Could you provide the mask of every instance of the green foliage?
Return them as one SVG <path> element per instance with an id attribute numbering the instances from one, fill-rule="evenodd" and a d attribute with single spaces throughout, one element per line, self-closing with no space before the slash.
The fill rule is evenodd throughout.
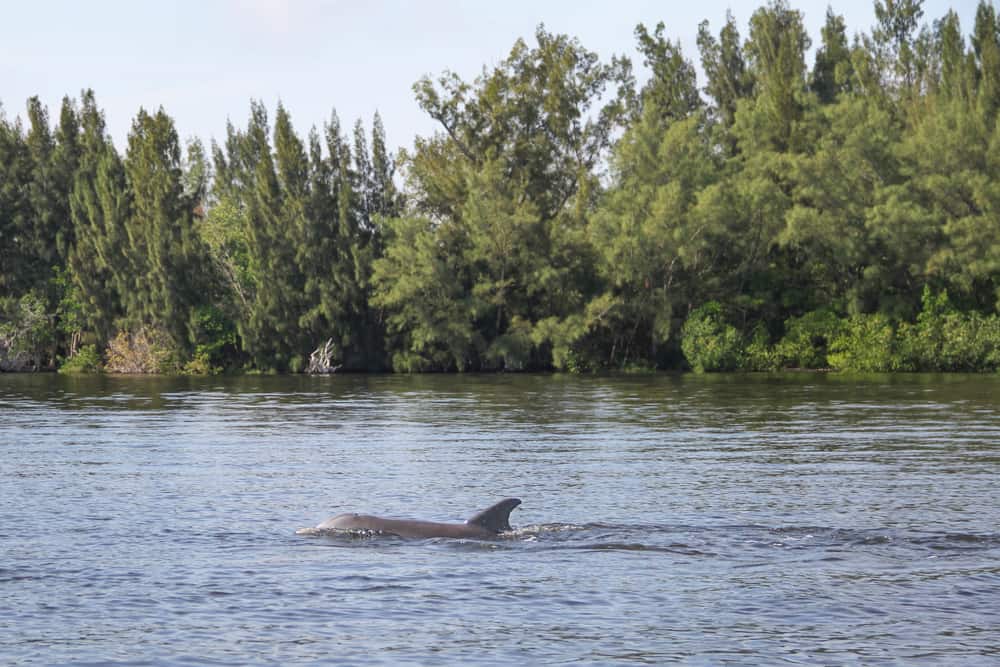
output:
<path id="1" fill-rule="evenodd" d="M 870 372 L 904 371 L 961 371 L 994 370 L 1000 368 L 1000 319 L 995 315 L 985 317 L 977 313 L 964 313 L 954 310 L 946 291 L 935 294 L 926 286 L 923 293 L 923 307 L 915 323 L 902 323 L 895 327 L 883 314 L 851 317 L 842 334 L 833 340 L 829 357 L 831 366 L 839 370 Z"/>
<path id="2" fill-rule="evenodd" d="M 910 368 L 922 371 L 961 371 L 994 370 L 1000 366 L 1000 319 L 995 315 L 984 317 L 976 312 L 964 313 L 956 311 L 945 290 L 935 295 L 929 287 L 925 287 L 922 298 L 923 306 L 915 324 L 901 324 L 899 331 L 903 353 Z"/>
<path id="3" fill-rule="evenodd" d="M 124 315 L 123 297 L 132 276 L 130 263 L 126 261 L 126 222 L 130 212 L 131 200 L 121 159 L 106 132 L 103 113 L 98 108 L 92 92 L 87 90 L 83 95 L 80 108 L 79 163 L 74 175 L 72 191 L 69 202 L 75 242 L 68 251 L 68 268 L 75 290 L 81 303 L 86 326 L 102 345 L 114 335 L 116 321 Z"/>
<path id="4" fill-rule="evenodd" d="M 775 371 L 781 368 L 780 358 L 775 346 L 770 345 L 770 336 L 764 324 L 758 324 L 754 329 L 748 341 L 746 341 L 742 351 L 740 369 L 748 371 Z"/>
<path id="5" fill-rule="evenodd" d="M 822 103 L 827 104 L 834 102 L 839 94 L 849 91 L 853 76 L 850 52 L 847 40 L 847 28 L 842 16 L 837 15 L 828 6 L 825 24 L 821 31 L 822 45 L 817 51 L 811 82 L 811 87 Z"/>
<path id="6" fill-rule="evenodd" d="M 19 299 L 9 298 L 0 300 L 0 370 L 26 370 L 37 371 L 49 368 L 54 360 L 53 347 L 55 331 L 52 318 L 46 310 L 45 300 L 36 292 L 29 292 Z"/>
<path id="7" fill-rule="evenodd" d="M 131 207 L 125 223 L 126 240 L 124 247 L 126 261 L 119 280 L 127 321 L 134 327 L 151 326 L 168 334 L 177 348 L 190 348 L 192 341 L 191 314 L 200 304 L 205 293 L 199 279 L 204 275 L 199 269 L 205 262 L 206 252 L 195 232 L 193 214 L 198 201 L 185 193 L 179 141 L 173 122 L 162 109 L 151 115 L 141 109 L 133 122 L 124 164 L 125 177 L 131 195 Z"/>
<path id="8" fill-rule="evenodd" d="M 698 373 L 735 370 L 741 367 L 743 354 L 743 341 L 738 331 L 724 320 L 722 305 L 717 302 L 711 301 L 694 310 L 688 317 L 681 330 L 681 348 L 686 360 L 693 370 Z"/>
<path id="9" fill-rule="evenodd" d="M 785 333 L 775 347 L 776 362 L 780 367 L 808 369 L 822 369 L 830 366 L 827 356 L 832 342 L 840 337 L 845 323 L 833 311 L 823 309 L 809 312 L 801 316 L 788 318 L 785 323 Z"/>
<path id="10" fill-rule="evenodd" d="M 214 147 L 215 176 L 213 190 L 218 199 L 200 230 L 221 280 L 229 286 L 226 307 L 237 327 L 242 343 L 260 369 L 295 371 L 319 343 L 333 339 L 336 353 L 350 368 L 364 368 L 379 363 L 381 332 L 368 305 L 372 265 L 377 247 L 375 218 L 394 212 L 400 201 L 391 184 L 393 161 L 385 148 L 380 121 L 372 137 L 378 159 L 370 159 L 360 126 L 356 127 L 354 156 L 334 114 L 322 138 L 314 130 L 305 142 L 296 134 L 286 109 L 278 106 L 272 138 L 266 109 L 254 101 L 246 131 L 229 127 L 225 150 Z"/>
<path id="11" fill-rule="evenodd" d="M 59 367 L 58 372 L 62 374 L 93 374 L 102 372 L 103 368 L 100 357 L 95 345 L 86 345 L 79 349 L 76 353 L 65 360 Z"/>
<path id="12" fill-rule="evenodd" d="M 551 369 L 579 372 L 691 367 L 699 371 L 816 368 L 867 371 L 967 371 L 1000 367 L 1000 21 L 993 3 L 981 0 L 968 36 L 954 11 L 925 23 L 921 0 L 875 2 L 875 28 L 848 41 L 848 25 L 829 9 L 812 64 L 804 16 L 783 0 L 771 0 L 745 17 L 745 39 L 730 12 L 716 34 L 703 22 L 696 35 L 704 80 L 662 24 L 635 27 L 636 47 L 649 78 L 637 85 L 628 59 L 603 60 L 572 37 L 538 29 L 471 81 L 449 72 L 414 84 L 415 99 L 440 130 L 395 155 L 377 113 L 368 134 L 360 121 L 345 133 L 337 117 L 301 136 L 280 103 L 273 115 L 254 101 L 245 127 L 229 126 L 221 146 L 181 141 L 165 110 L 137 112 L 123 156 L 114 147 L 92 90 L 63 100 L 57 119 L 35 97 L 27 101 L 24 120 L 0 114 L 0 360 L 5 369 L 96 368 L 103 349 L 112 372 L 298 372 L 321 343 L 346 369 L 412 372 Z"/>
<path id="13" fill-rule="evenodd" d="M 482 342 L 471 323 L 477 313 L 485 312 L 486 304 L 468 292 L 469 274 L 461 258 L 468 246 L 465 237 L 451 225 L 436 226 L 428 220 L 417 218 L 386 220 L 387 242 L 385 256 L 375 261 L 373 305 L 387 311 L 386 325 L 395 352 L 392 358 L 393 369 L 407 372 L 434 370 L 466 370 L 481 349 Z"/>
<path id="14" fill-rule="evenodd" d="M 806 84 L 804 55 L 812 43 L 804 29 L 802 13 L 790 8 L 785 0 L 773 0 L 769 4 L 756 10 L 750 19 L 750 37 L 745 47 L 749 67 L 755 82 L 755 95 L 753 103 L 765 120 L 758 127 L 757 141 L 768 142 L 780 151 L 793 145 L 796 124 L 801 118 Z"/>
<path id="15" fill-rule="evenodd" d="M 534 48 L 519 40 L 504 61 L 469 84 L 448 73 L 435 82 L 425 78 L 415 86 L 419 103 L 442 127 L 446 134 L 418 142 L 407 164 L 416 215 L 386 223 L 384 256 L 374 261 L 372 304 L 385 310 L 394 368 L 449 370 L 557 365 L 547 354 L 561 355 L 564 345 L 535 330 L 542 320 L 567 318 L 586 303 L 582 292 L 593 252 L 585 242 L 583 212 L 589 208 L 596 179 L 595 169 L 625 117 L 631 92 L 628 64 L 617 60 L 605 65 L 573 39 L 538 29 Z M 606 88 L 617 87 L 613 98 L 601 100 Z"/>
<path id="16" fill-rule="evenodd" d="M 531 324 L 515 316 L 507 331 L 493 341 L 484 353 L 484 357 L 487 368 L 511 371 L 523 371 L 530 367 L 534 345 Z"/>
<path id="17" fill-rule="evenodd" d="M 70 276 L 66 270 L 57 266 L 49 283 L 49 291 L 53 295 L 52 300 L 56 302 L 56 314 L 57 330 L 62 337 L 69 339 L 69 349 L 70 355 L 74 355 L 86 324 L 86 320 L 80 295 Z"/>
<path id="18" fill-rule="evenodd" d="M 895 327 L 885 314 L 877 313 L 868 315 L 855 315 L 846 322 L 841 333 L 831 341 L 827 357 L 831 368 L 842 371 L 865 372 L 886 372 L 909 370 L 900 349 L 900 342 L 896 334 Z"/>
<path id="19" fill-rule="evenodd" d="M 646 27 L 640 23 L 635 32 L 639 49 L 644 57 L 644 65 L 651 70 L 651 78 L 641 92 L 641 102 L 643 110 L 653 110 L 661 122 L 684 119 L 703 105 L 697 89 L 695 67 L 685 59 L 678 44 L 673 44 L 664 38 L 663 34 L 665 27 L 662 22 L 658 24 L 651 36 Z"/>
<path id="20" fill-rule="evenodd" d="M 592 360 L 579 345 L 585 338 L 588 328 L 585 317 L 573 315 L 566 318 L 549 317 L 539 321 L 534 328 L 532 333 L 533 341 L 540 347 L 549 349 L 553 365 L 557 370 L 571 372 L 581 372 L 593 370 Z"/>
<path id="21" fill-rule="evenodd" d="M 904 91 L 915 83 L 917 71 L 915 45 L 915 36 L 923 11 L 921 7 L 923 0 L 876 0 L 874 8 L 877 22 L 872 34 L 876 59 L 883 71 L 884 79 L 888 85 Z"/>
<path id="22" fill-rule="evenodd" d="M 0 295 L 9 296 L 22 293 L 30 287 L 37 262 L 31 247 L 31 209 L 27 194 L 27 185 L 31 179 L 31 161 L 20 120 L 9 121 L 0 108 Z"/>
<path id="23" fill-rule="evenodd" d="M 242 359 L 239 350 L 239 341 L 234 323 L 220 310 L 212 306 L 201 306 L 193 312 L 192 330 L 196 343 L 193 356 L 184 366 L 183 372 L 187 374 L 200 375 L 213 375 L 238 366 Z"/>
<path id="24" fill-rule="evenodd" d="M 714 102 L 714 110 L 723 127 L 727 129 L 733 125 L 736 111 L 739 101 L 750 96 L 754 85 L 752 74 L 747 69 L 743 54 L 743 46 L 735 19 L 727 9 L 725 26 L 721 29 L 718 39 L 711 34 L 708 21 L 703 21 L 699 26 L 697 42 L 701 57 L 702 66 L 707 78 L 706 92 Z M 727 142 L 731 148 L 731 142 Z"/>

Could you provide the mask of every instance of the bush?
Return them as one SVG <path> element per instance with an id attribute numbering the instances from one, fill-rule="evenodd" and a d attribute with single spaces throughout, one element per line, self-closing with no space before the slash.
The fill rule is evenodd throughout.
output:
<path id="1" fill-rule="evenodd" d="M 484 356 L 488 368 L 495 370 L 522 371 L 530 364 L 534 344 L 532 338 L 531 324 L 520 317 L 515 316 L 507 332 L 494 340 L 487 350 Z"/>
<path id="2" fill-rule="evenodd" d="M 681 349 L 690 366 L 697 372 L 731 371 L 740 367 L 742 354 L 742 340 L 738 331 L 724 321 L 721 304 L 712 300 L 692 312 L 681 329 Z"/>
<path id="3" fill-rule="evenodd" d="M 742 355 L 741 369 L 751 371 L 773 371 L 780 368 L 780 359 L 776 352 L 776 348 L 770 344 L 770 337 L 766 327 L 761 324 L 754 328 L 753 334 Z"/>
<path id="4" fill-rule="evenodd" d="M 432 362 L 420 354 L 410 351 L 401 351 L 394 353 L 392 359 L 392 367 L 395 373 L 419 373 L 433 370 Z"/>
<path id="5" fill-rule="evenodd" d="M 222 372 L 222 367 L 213 365 L 210 353 L 205 350 L 203 346 L 199 345 L 193 358 L 186 363 L 181 372 L 186 375 L 215 375 Z"/>
<path id="6" fill-rule="evenodd" d="M 899 342 L 891 322 L 888 317 L 880 313 L 865 315 L 858 315 L 851 317 L 841 331 L 830 344 L 830 352 L 827 357 L 831 367 L 837 370 L 864 372 L 884 372 L 910 370 L 899 350 Z"/>
<path id="7" fill-rule="evenodd" d="M 220 310 L 211 306 L 200 306 L 194 312 L 192 318 L 192 329 L 196 345 L 194 356 L 184 367 L 183 372 L 187 374 L 218 374 L 225 368 L 236 366 L 239 356 L 238 339 L 234 323 Z"/>
<path id="8" fill-rule="evenodd" d="M 102 370 L 101 360 L 95 345 L 87 345 L 78 350 L 77 353 L 65 360 L 59 368 L 58 372 L 64 374 L 81 374 L 100 373 Z"/>
<path id="9" fill-rule="evenodd" d="M 831 343 L 844 331 L 844 321 L 831 311 L 825 309 L 809 312 L 799 317 L 788 318 L 785 323 L 785 334 L 774 348 L 778 366 L 786 368 L 799 368 L 818 369 L 830 367 L 827 356 Z"/>
<path id="10" fill-rule="evenodd" d="M 971 371 L 994 370 L 1000 367 L 1000 320 L 995 316 L 985 317 L 976 312 L 964 313 L 957 311 L 950 302 L 946 290 L 934 296 L 929 288 L 925 287 L 922 299 L 922 309 L 915 324 L 902 324 L 899 331 L 902 351 L 908 366 L 920 371 Z"/>
<path id="11" fill-rule="evenodd" d="M 0 301 L 0 371 L 36 371 L 51 366 L 53 346 L 55 334 L 51 316 L 47 313 L 44 299 L 30 291 L 19 299 L 9 298 Z"/>
<path id="12" fill-rule="evenodd" d="M 590 354 L 585 345 L 589 329 L 585 315 L 571 315 L 563 319 L 552 317 L 543 319 L 536 323 L 531 332 L 532 343 L 539 348 L 550 352 L 553 367 L 557 370 L 573 373 L 589 372 L 596 366 L 594 355 Z"/>
<path id="13" fill-rule="evenodd" d="M 151 374 L 176 372 L 179 366 L 177 353 L 169 336 L 161 328 L 143 327 L 133 334 L 122 330 L 108 345 L 106 353 L 107 362 L 106 367 L 107 372 L 125 374 Z"/>

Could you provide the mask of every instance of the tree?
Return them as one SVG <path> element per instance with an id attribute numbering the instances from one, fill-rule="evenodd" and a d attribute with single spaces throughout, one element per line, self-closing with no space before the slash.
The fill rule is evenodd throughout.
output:
<path id="1" fill-rule="evenodd" d="M 642 110 L 651 107 L 665 120 L 678 120 L 686 118 L 693 112 L 702 106 L 696 83 L 696 73 L 692 64 L 684 58 L 679 44 L 671 43 L 663 37 L 665 26 L 661 21 L 656 27 L 652 36 L 644 25 L 638 25 L 635 30 L 639 50 L 644 55 L 644 65 L 652 71 L 649 81 L 644 87 L 640 96 Z"/>
<path id="2" fill-rule="evenodd" d="M 692 65 L 684 59 L 679 47 L 662 40 L 660 24 L 654 41 L 641 25 L 636 32 L 653 75 L 640 93 L 641 115 L 616 145 L 613 158 L 615 186 L 609 189 L 598 212 L 590 220 L 588 235 L 599 256 L 598 270 L 605 288 L 590 302 L 586 323 L 601 355 L 592 365 L 624 365 L 637 360 L 648 365 L 657 365 L 660 347 L 675 335 L 679 323 L 675 316 L 685 311 L 710 279 L 712 247 L 718 238 L 691 214 L 700 191 L 718 178 L 721 161 L 716 155 L 705 113 L 700 110 Z"/>
<path id="3" fill-rule="evenodd" d="M 124 169 L 119 156 L 106 132 L 103 112 L 98 108 L 92 91 L 88 90 L 82 94 L 79 115 L 80 124 L 78 169 L 75 173 L 70 204 L 74 241 L 68 252 L 68 263 L 72 283 L 82 303 L 86 328 L 92 332 L 101 348 L 114 335 L 116 322 L 124 313 L 122 294 L 127 287 L 127 277 L 131 268 L 128 261 L 126 223 L 131 207 L 131 198 L 126 186 Z"/>
<path id="4" fill-rule="evenodd" d="M 894 193 L 912 212 L 904 227 L 908 235 L 909 261 L 914 276 L 910 307 L 917 308 L 916 286 L 926 279 L 948 287 L 951 293 L 977 308 L 987 309 L 995 304 L 1000 288 L 1000 264 L 997 260 L 1000 243 L 1000 165 L 993 152 L 1000 147 L 1000 136 L 994 124 L 992 131 L 983 120 L 975 100 L 951 99 L 941 101 L 935 110 L 923 117 L 898 146 L 906 179 Z"/>
<path id="5" fill-rule="evenodd" d="M 131 205 L 125 225 L 127 268 L 119 272 L 122 298 L 129 326 L 138 329 L 149 326 L 165 330 L 177 347 L 190 350 L 194 344 L 194 311 L 203 302 L 202 271 L 206 254 L 194 227 L 195 198 L 185 195 L 179 140 L 172 120 L 161 108 L 153 115 L 141 109 L 132 123 L 124 165 L 125 176 L 131 197 Z"/>
<path id="6" fill-rule="evenodd" d="M 432 370 L 468 370 L 475 362 L 484 344 L 474 326 L 477 315 L 483 312 L 483 306 L 467 287 L 472 279 L 464 256 L 467 246 L 465 235 L 451 223 L 437 224 L 426 218 L 409 216 L 386 221 L 386 251 L 384 256 L 375 260 L 373 305 L 386 311 L 388 335 L 391 345 L 391 365 L 396 371 L 413 372 Z"/>
<path id="7" fill-rule="evenodd" d="M 56 249 L 61 260 L 64 264 L 74 243 L 74 228 L 70 206 L 70 201 L 76 173 L 81 157 L 80 132 L 80 122 L 74 101 L 69 96 L 64 96 L 60 109 L 59 122 L 55 131 L 55 146 L 52 158 L 52 177 L 59 196 L 57 215 L 60 222 L 56 230 Z"/>
<path id="8" fill-rule="evenodd" d="M 876 0 L 874 7 L 877 22 L 872 32 L 873 51 L 882 73 L 884 85 L 891 90 L 903 92 L 911 91 L 917 79 L 915 44 L 915 35 L 923 14 L 923 0 Z"/>
<path id="9" fill-rule="evenodd" d="M 385 217 L 391 217 L 398 216 L 402 211 L 402 200 L 401 195 L 397 190 L 394 180 L 395 168 L 395 161 L 394 157 L 387 148 L 384 125 L 380 116 L 377 111 L 373 118 L 371 150 L 372 179 L 371 208 L 374 215 Z"/>
<path id="10" fill-rule="evenodd" d="M 702 113 L 662 127 L 651 112 L 630 129 L 616 148 L 614 162 L 617 183 L 609 192 L 590 225 L 590 237 L 601 258 L 597 267 L 606 285 L 606 291 L 594 300 L 592 324 L 603 328 L 605 335 L 602 364 L 624 364 L 638 358 L 649 364 L 658 363 L 658 348 L 675 336 L 681 317 L 717 285 L 719 252 L 727 241 L 722 228 L 706 225 L 706 220 L 694 214 L 699 195 L 721 176 L 721 161 L 717 158 Z"/>
<path id="11" fill-rule="evenodd" d="M 899 296 L 893 270 L 885 260 L 895 250 L 871 233 L 870 216 L 883 187 L 900 181 L 900 165 L 894 149 L 902 136 L 902 127 L 888 110 L 866 96 L 849 93 L 841 96 L 835 103 L 821 107 L 817 121 L 822 129 L 812 151 L 800 156 L 793 162 L 790 177 L 792 201 L 777 241 L 790 255 L 798 260 L 793 284 L 802 290 L 795 310 L 811 310 L 827 305 L 852 312 L 868 312 Z"/>
<path id="12" fill-rule="evenodd" d="M 29 280 L 35 285 L 43 283 L 48 277 L 53 267 L 59 263 L 57 236 L 64 236 L 59 229 L 68 222 L 62 211 L 67 200 L 67 193 L 60 192 L 53 171 L 53 158 L 55 143 L 49 123 L 48 111 L 35 96 L 27 102 L 27 114 L 29 122 L 26 144 L 31 165 L 31 175 L 26 187 L 31 214 L 30 226 L 26 230 L 31 264 Z"/>
<path id="13" fill-rule="evenodd" d="M 353 160 L 350 146 L 341 134 L 339 121 L 334 113 L 321 138 L 319 131 L 311 131 L 306 143 L 296 134 L 287 111 L 280 104 L 276 112 L 272 146 L 266 108 L 254 101 L 246 131 L 229 128 L 225 151 L 217 146 L 214 151 L 216 204 L 209 213 L 205 230 L 216 264 L 232 288 L 234 316 L 243 342 L 258 368 L 301 371 L 312 350 L 332 339 L 329 352 L 349 369 L 377 368 L 381 357 L 379 326 L 367 308 L 367 291 L 373 253 L 374 228 L 368 220 L 369 203 L 354 193 L 371 194 L 372 175 L 367 168 L 354 168 L 371 162 L 364 141 L 358 145 L 364 154 L 360 161 Z"/>
<path id="14" fill-rule="evenodd" d="M 31 204 L 27 195 L 31 178 L 31 158 L 19 119 L 9 122 L 0 109 L 0 297 L 20 295 L 32 286 L 32 278 L 35 261 L 33 254 L 34 248 L 31 226 L 32 217 Z"/>
<path id="15" fill-rule="evenodd" d="M 827 104 L 834 102 L 838 95 L 848 90 L 853 76 L 850 51 L 846 35 L 846 25 L 842 16 L 835 14 L 831 8 L 827 8 L 825 24 L 821 30 L 822 44 L 817 51 L 812 75 L 811 86 L 821 102 Z"/>
<path id="16" fill-rule="evenodd" d="M 597 55 L 584 49 L 577 41 L 562 35 L 553 35 L 540 26 L 536 31 L 537 48 L 531 48 L 518 39 L 506 60 L 470 84 L 447 72 L 435 84 L 428 78 L 421 79 L 414 87 L 419 105 L 444 128 L 448 141 L 438 136 L 433 143 L 445 142 L 449 154 L 456 153 L 473 166 L 489 160 L 501 160 L 509 174 L 525 183 L 525 196 L 533 202 L 543 219 L 550 220 L 559 214 L 581 186 L 581 180 L 596 166 L 610 144 L 613 134 L 625 117 L 625 104 L 632 87 L 628 61 L 614 60 L 609 64 L 600 63 Z M 436 174 L 424 166 L 427 155 L 415 158 L 412 166 L 420 205 L 422 190 L 437 192 Z M 598 109 L 591 110 L 609 86 L 618 86 L 614 96 Z M 436 152 L 434 148 L 418 144 L 418 152 Z M 440 213 L 456 214 L 452 207 Z"/>
<path id="17" fill-rule="evenodd" d="M 991 3 L 981 0 L 977 8 L 972 44 L 978 81 L 977 101 L 979 110 L 984 120 L 988 125 L 996 120 L 997 112 L 1000 107 L 1000 19 Z"/>
<path id="18" fill-rule="evenodd" d="M 752 76 L 747 70 L 738 28 L 731 12 L 727 11 L 725 24 L 716 39 L 710 32 L 708 21 L 703 21 L 699 26 L 697 41 L 703 67 L 707 80 L 704 92 L 710 96 L 714 102 L 713 111 L 720 121 L 723 130 L 728 130 L 734 123 L 738 101 L 752 95 L 754 84 Z M 728 145 L 730 152 L 735 151 L 735 144 L 729 140 Z"/>
<path id="19" fill-rule="evenodd" d="M 584 234 L 585 213 L 593 205 L 598 165 L 625 118 L 632 93 L 630 68 L 626 60 L 603 64 L 575 40 L 537 28 L 535 48 L 518 39 L 506 60 L 468 84 L 449 72 L 435 83 L 425 77 L 414 86 L 419 104 L 442 126 L 443 133 L 429 139 L 417 139 L 413 155 L 407 157 L 410 192 L 417 219 L 391 223 L 384 258 L 375 263 L 375 304 L 387 311 L 396 367 L 408 368 L 460 368 L 519 367 L 543 356 L 551 342 L 533 329 L 543 318 L 566 318 L 584 306 L 587 286 Z M 597 108 L 607 88 L 614 87 L 614 94 Z"/>
<path id="20" fill-rule="evenodd" d="M 757 10 L 751 18 L 750 37 L 745 47 L 749 66 L 755 81 L 754 110 L 758 118 L 754 121 L 752 130 L 743 132 L 743 146 L 753 143 L 769 143 L 774 149 L 781 151 L 791 148 L 795 140 L 796 124 L 801 120 L 805 104 L 806 78 L 805 52 L 811 44 L 803 25 L 802 13 L 790 9 L 784 0 L 773 0 L 768 5 Z M 751 118 L 749 111 L 743 114 L 744 120 Z"/>

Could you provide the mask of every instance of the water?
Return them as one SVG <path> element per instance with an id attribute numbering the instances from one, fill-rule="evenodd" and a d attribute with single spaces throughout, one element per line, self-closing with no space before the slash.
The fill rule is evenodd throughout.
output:
<path id="1" fill-rule="evenodd" d="M 770 665 L 803 664 L 988 665 L 1000 656 L 1000 377 L 941 376 L 853 379 L 819 375 L 601 378 L 548 376 L 480 376 L 178 379 L 84 378 L 21 375 L 0 377 L 0 661 L 5 664 L 614 664 Z M 444 521 L 460 520 L 508 495 L 525 501 L 512 515 L 515 534 L 494 541 L 404 540 L 392 537 L 304 536 L 294 532 L 344 510 Z"/>

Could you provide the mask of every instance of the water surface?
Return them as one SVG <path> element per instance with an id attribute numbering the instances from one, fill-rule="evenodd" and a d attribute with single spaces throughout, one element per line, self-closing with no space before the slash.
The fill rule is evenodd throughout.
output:
<path id="1" fill-rule="evenodd" d="M 988 665 L 1000 654 L 1000 378 L 993 376 L 913 376 L 853 379 L 820 375 L 590 378 L 539 375 L 184 378 L 78 378 L 8 375 L 0 378 L 0 658 L 4 664 L 284 664 L 324 662 L 351 664 L 809 664 Z M 494 541 L 404 540 L 392 537 L 304 536 L 294 532 L 344 510 L 442 521 L 461 520 L 507 495 L 524 499 L 511 516 L 517 532 Z"/>

